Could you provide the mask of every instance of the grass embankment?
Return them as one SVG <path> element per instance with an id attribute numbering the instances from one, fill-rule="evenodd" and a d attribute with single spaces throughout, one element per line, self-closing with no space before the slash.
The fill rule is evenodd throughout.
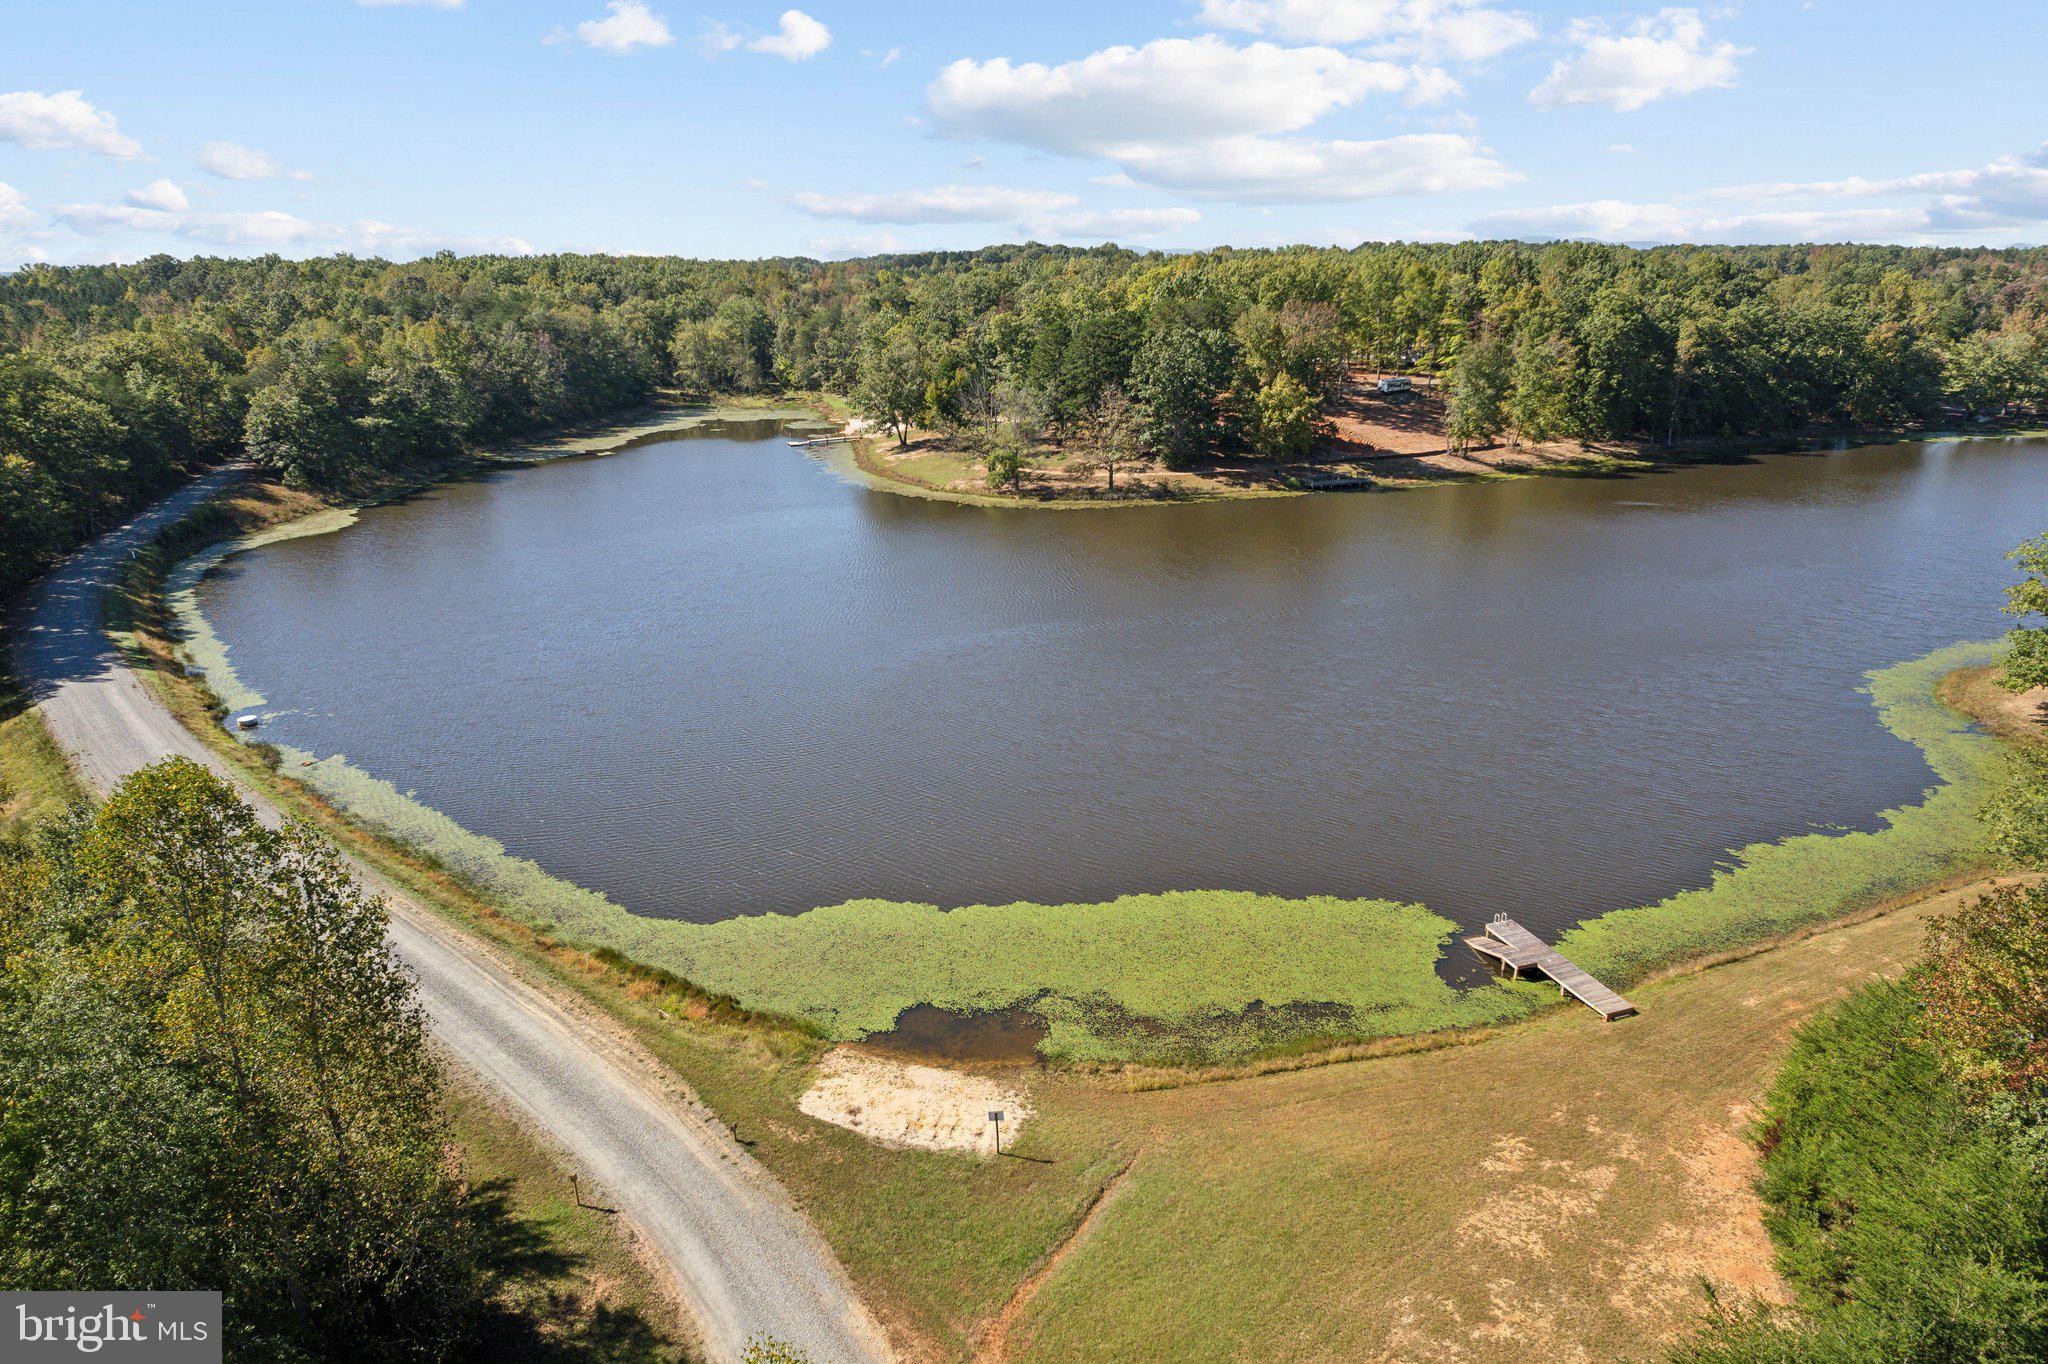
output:
<path id="1" fill-rule="evenodd" d="M 36 710 L 11 677 L 0 670 L 0 835 L 16 833 L 37 821 L 53 816 L 79 800 L 82 792 Z"/>
<path id="2" fill-rule="evenodd" d="M 1462 1047 L 1149 1094 L 1117 1096 L 1067 1083 L 1037 1089 L 1042 1109 L 1069 1109 L 1128 1135 L 1136 1157 L 1118 1195 L 1017 1319 L 1009 1340 L 1020 1356 L 1041 1360 L 1238 1358 L 1507 1361 L 1535 1358 L 1652 1360 L 1702 1317 L 1705 1282 L 1730 1295 L 1779 1296 L 1752 1185 L 1755 1155 L 1744 1139 L 1750 1108 L 1794 1024 L 1874 973 L 1895 973 L 1919 952 L 1920 912 L 1896 911 L 1837 928 L 1720 967 L 1651 983 L 1634 992 L 1641 1016 L 1606 1026 L 1582 1010 L 1554 1013 Z"/>

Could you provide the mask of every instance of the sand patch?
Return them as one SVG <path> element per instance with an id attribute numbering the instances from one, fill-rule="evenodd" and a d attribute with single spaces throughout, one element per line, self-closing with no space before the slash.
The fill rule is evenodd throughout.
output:
<path id="1" fill-rule="evenodd" d="M 839 1047 L 826 1056 L 811 1087 L 799 1099 L 799 1109 L 808 1116 L 846 1128 L 883 1145 L 938 1150 L 964 1150 L 992 1156 L 995 1135 L 987 1114 L 992 1110 L 1004 1111 L 1003 1140 L 1007 1147 L 1033 1112 L 1024 1094 L 985 1078 L 941 1068 L 882 1059 Z"/>
<path id="2" fill-rule="evenodd" d="M 1727 1127 L 1706 1126 L 1675 1151 L 1691 1216 L 1659 1225 L 1640 1249 L 1613 1261 L 1611 1305 L 1653 1326 L 1666 1340 L 1682 1333 L 1700 1308 L 1701 1284 L 1710 1283 L 1732 1298 L 1784 1305 L 1791 1297 L 1776 1271 L 1774 1249 L 1762 1220 L 1763 1206 L 1754 1186 L 1760 1169 L 1755 1147 L 1741 1135 L 1753 1117 L 1745 1104 L 1731 1108 Z"/>

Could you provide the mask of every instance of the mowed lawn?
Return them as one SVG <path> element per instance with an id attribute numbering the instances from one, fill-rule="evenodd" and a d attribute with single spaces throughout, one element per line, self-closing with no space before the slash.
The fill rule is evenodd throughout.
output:
<path id="1" fill-rule="evenodd" d="M 1583 1008 L 1550 1014 L 1473 1045 L 1168 1091 L 1116 1095 L 1073 1082 L 1039 1087 L 1043 1104 L 1075 1124 L 1115 1131 L 1134 1158 L 1127 1175 L 1008 1327 L 1005 1352 L 1012 1359 L 1655 1360 L 1705 1312 L 1704 1283 L 1755 1296 L 1779 1293 L 1755 1195 L 1747 1119 L 1794 1025 L 1859 982 L 1904 967 L 1920 949 L 1923 913 L 1954 902 L 1953 894 L 1634 992 L 1643 1014 L 1606 1026 Z"/>

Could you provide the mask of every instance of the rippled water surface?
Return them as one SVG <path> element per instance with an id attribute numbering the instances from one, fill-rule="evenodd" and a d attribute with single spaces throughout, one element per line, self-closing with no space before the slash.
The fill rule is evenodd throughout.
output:
<path id="1" fill-rule="evenodd" d="M 336 753 L 561 875 L 647 914 L 703 919 L 877 897 L 941 903 L 1092 900 L 1141 889 L 1230 888 L 1416 899 L 1469 924 L 1506 909 L 1541 930 L 1703 882 L 1727 848 L 1826 825 L 1872 828 L 1876 811 L 1915 799 L 1931 777 L 1917 751 L 1888 735 L 1858 687 L 1865 671 L 2002 628 L 2003 550 L 2048 526 L 2048 444 L 1987 440 L 1772 458 L 1623 479 L 1540 479 L 1419 491 L 1104 511 L 1009 511 L 910 499 L 846 484 L 802 452 L 754 428 L 486 475 L 371 511 L 346 532 L 282 542 L 233 559 L 201 591 L 238 672 L 281 712 L 266 736 L 322 756 Z"/>

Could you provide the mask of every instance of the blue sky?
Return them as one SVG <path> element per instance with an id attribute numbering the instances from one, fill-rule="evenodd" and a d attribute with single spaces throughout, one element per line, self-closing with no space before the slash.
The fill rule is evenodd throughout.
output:
<path id="1" fill-rule="evenodd" d="M 1155 0 L 1149 3 L 744 3 L 740 0 L 11 0 L 0 54 L 0 268 L 172 254 L 420 254 L 436 250 L 591 250 L 729 257 L 970 246 L 1026 238 L 1173 248 L 1472 236 L 1578 236 L 1627 241 L 1858 240 L 1966 244 L 2048 242 L 2048 125 L 2035 94 L 2048 22 L 2037 0 L 1965 0 L 1937 9 L 1900 0 L 1820 0 L 1672 7 L 1482 0 Z"/>

